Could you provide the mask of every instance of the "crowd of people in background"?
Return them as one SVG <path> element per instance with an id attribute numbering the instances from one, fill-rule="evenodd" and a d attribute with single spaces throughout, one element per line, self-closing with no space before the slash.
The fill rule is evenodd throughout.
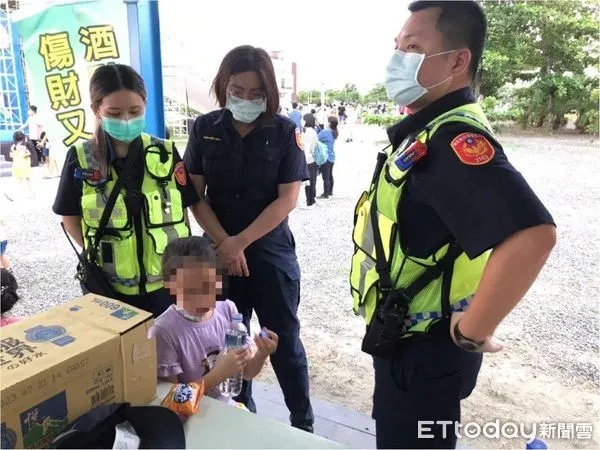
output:
<path id="1" fill-rule="evenodd" d="M 361 111 L 361 106 L 350 105 L 341 101 L 340 105 L 330 104 L 302 105 L 295 102 L 291 104 L 291 110 L 284 108 L 279 112 L 294 122 L 298 130 L 302 131 L 302 139 L 301 146 L 304 151 L 309 171 L 310 179 L 305 183 L 306 203 L 306 208 L 311 208 L 317 204 L 316 199 L 329 199 L 333 194 L 334 183 L 333 170 L 336 158 L 335 145 L 340 135 L 340 126 L 345 125 L 352 125 L 358 122 Z M 327 155 L 325 160 L 320 162 L 316 160 L 315 153 L 319 145 L 326 145 Z M 317 181 L 320 174 L 322 178 L 323 190 L 317 198 Z M 353 142 L 351 127 L 348 127 L 346 142 Z"/>

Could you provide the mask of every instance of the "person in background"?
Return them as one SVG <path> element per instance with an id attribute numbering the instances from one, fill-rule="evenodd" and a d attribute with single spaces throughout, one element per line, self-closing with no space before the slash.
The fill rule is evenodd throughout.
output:
<path id="1" fill-rule="evenodd" d="M 163 285 L 161 267 L 161 256 L 168 242 L 179 237 L 187 237 L 190 233 L 186 208 L 198 202 L 198 197 L 173 142 L 159 139 L 144 133 L 146 108 L 146 88 L 142 77 L 129 65 L 111 64 L 98 67 L 89 82 L 91 107 L 96 117 L 96 130 L 92 140 L 79 143 L 68 151 L 52 211 L 62 217 L 63 226 L 76 244 L 87 250 L 99 239 L 98 255 L 91 256 L 100 267 L 116 292 L 117 299 L 158 316 L 173 303 L 173 299 Z M 125 171 L 121 188 L 103 236 L 95 235 L 108 200 L 117 180 Z"/>
<path id="2" fill-rule="evenodd" d="M 321 105 L 317 114 L 317 123 L 319 127 L 319 131 L 320 131 L 326 127 L 328 115 L 327 108 L 325 104 L 324 104 L 322 105 Z"/>
<path id="3" fill-rule="evenodd" d="M 223 282 L 220 263 L 210 240 L 204 237 L 192 236 L 171 241 L 165 249 L 162 259 L 162 272 L 165 286 L 177 302 L 157 318 L 149 334 L 156 337 L 157 349 L 157 374 L 159 379 L 174 383 L 204 382 L 205 393 L 215 399 L 234 404 L 234 400 L 221 394 L 219 387 L 226 379 L 242 371 L 244 379 L 250 380 L 257 376 L 262 369 L 267 358 L 276 351 L 279 338 L 275 333 L 265 328 L 254 339 L 256 350 L 253 355 L 248 346 L 225 353 L 224 348 L 226 334 L 237 311 L 235 304 L 231 300 L 217 301 L 217 296 L 222 293 Z"/>
<path id="4" fill-rule="evenodd" d="M 316 185 L 318 169 L 317 165 L 314 159 L 314 155 L 318 141 L 317 133 L 315 129 L 316 125 L 315 115 L 311 114 L 306 114 L 304 117 L 305 127 L 302 142 L 310 178 L 308 186 L 305 187 L 307 207 L 310 207 L 314 205 L 316 201 Z"/>
<path id="5" fill-rule="evenodd" d="M 33 144 L 34 151 L 36 152 L 36 157 L 32 164 L 34 167 L 37 166 L 37 162 L 42 163 L 43 161 L 43 153 L 41 147 L 38 147 L 38 144 L 41 139 L 42 134 L 43 130 L 43 126 L 40 122 L 40 119 L 38 113 L 38 108 L 34 105 L 30 105 L 28 111 L 28 118 L 26 122 L 18 131 L 22 131 L 26 128 L 28 128 L 28 137 L 29 141 Z"/>
<path id="6" fill-rule="evenodd" d="M 27 137 L 20 131 L 18 131 L 13 134 L 13 144 L 10 150 L 10 156 L 13 161 L 12 169 L 17 185 L 17 192 L 21 195 L 23 194 L 22 190 L 26 189 L 29 199 L 33 195 L 31 158 L 34 151 L 30 142 L 28 142 Z"/>
<path id="7" fill-rule="evenodd" d="M 300 300 L 300 272 L 293 235 L 288 225 L 288 215 L 296 206 L 302 182 L 309 179 L 305 156 L 301 148 L 301 131 L 294 122 L 276 113 L 280 98 L 272 62 L 267 52 L 260 48 L 244 45 L 233 49 L 224 57 L 214 81 L 212 90 L 222 108 L 197 118 L 189 138 L 184 157 L 185 165 L 202 200 L 192 210 L 200 225 L 215 243 L 218 253 L 229 268 L 228 295 L 243 315 L 247 328 L 255 311 L 260 323 L 279 335 L 278 349 L 270 358 L 290 412 L 291 425 L 312 432 L 314 417 L 310 401 L 307 357 L 300 338 L 300 324 L 297 313 Z M 252 411 L 257 410 L 251 395 L 251 384 L 246 382 L 238 399 Z"/>
<path id="8" fill-rule="evenodd" d="M 302 129 L 302 114 L 300 110 L 299 111 L 299 106 L 297 102 L 293 102 L 292 105 L 293 110 L 289 113 L 288 117 L 295 123 L 298 129 Z"/>
<path id="9" fill-rule="evenodd" d="M 47 179 L 50 178 L 60 177 L 60 170 L 58 165 L 56 151 L 52 150 L 50 141 L 46 132 L 42 132 L 41 140 L 38 144 L 42 149 L 43 154 L 45 159 L 45 166 L 48 173 L 43 177 Z"/>
<path id="10" fill-rule="evenodd" d="M 0 327 L 7 326 L 20 320 L 20 317 L 9 316 L 8 314 L 14 306 L 19 300 L 19 296 L 17 292 L 18 284 L 12 272 L 5 268 L 0 268 L 0 300 L 1 304 Z"/>
<path id="11" fill-rule="evenodd" d="M 335 152 L 334 145 L 339 135 L 338 128 L 339 123 L 337 118 L 331 115 L 328 119 L 327 127 L 318 134 L 319 141 L 327 145 L 328 151 L 328 161 L 321 166 L 321 171 L 324 187 L 324 193 L 318 198 L 327 199 L 333 195 L 333 188 L 334 184 L 333 173 L 333 168 L 335 161 Z"/>

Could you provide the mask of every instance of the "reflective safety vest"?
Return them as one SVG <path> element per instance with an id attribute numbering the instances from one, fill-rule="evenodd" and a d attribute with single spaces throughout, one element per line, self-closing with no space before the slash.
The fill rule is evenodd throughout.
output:
<path id="1" fill-rule="evenodd" d="M 407 287 L 422 275 L 428 267 L 433 267 L 448 251 L 450 244 L 446 244 L 427 258 L 407 257 L 401 248 L 399 230 L 399 205 L 409 170 L 403 171 L 394 163 L 398 156 L 416 140 L 426 144 L 441 126 L 450 122 L 462 122 L 493 137 L 490 125 L 479 104 L 466 104 L 443 114 L 432 121 L 413 139 L 407 138 L 396 151 L 387 150 L 387 159 L 380 172 L 375 177 L 369 190 L 363 193 L 355 208 L 353 238 L 355 249 L 352 259 L 350 281 L 354 312 L 364 317 L 368 326 L 382 298 L 379 277 L 376 267 L 376 253 L 374 231 L 370 209 L 374 199 L 377 209 L 376 214 L 380 236 L 394 289 Z M 426 332 L 434 320 L 443 318 L 443 291 L 448 295 L 446 301 L 451 312 L 465 309 L 477 288 L 490 252 L 485 253 L 472 260 L 463 252 L 455 259 L 451 270 L 429 283 L 415 295 L 409 303 L 407 315 L 404 320 L 404 338 L 419 332 Z"/>
<path id="2" fill-rule="evenodd" d="M 177 238 L 190 236 L 190 230 L 185 220 L 181 194 L 177 187 L 174 175 L 173 141 L 167 140 L 163 141 L 146 134 L 142 134 L 143 158 L 145 166 L 141 189 L 143 196 L 141 219 L 139 225 L 125 205 L 125 188 L 121 188 L 103 235 L 98 246 L 97 264 L 102 268 L 116 291 L 126 295 L 136 295 L 142 293 L 155 291 L 163 286 L 161 272 L 161 257 L 168 242 Z M 109 176 L 104 180 L 98 181 L 84 180 L 81 199 L 82 217 L 82 227 L 85 249 L 89 248 L 98 229 L 103 212 L 118 175 L 113 167 L 109 165 Z M 79 166 L 83 169 L 99 169 L 91 156 L 91 141 L 86 141 L 75 145 Z"/>

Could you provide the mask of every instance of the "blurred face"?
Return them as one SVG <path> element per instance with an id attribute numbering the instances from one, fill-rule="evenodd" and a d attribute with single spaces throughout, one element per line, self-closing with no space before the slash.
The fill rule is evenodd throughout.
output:
<path id="1" fill-rule="evenodd" d="M 217 295 L 221 293 L 222 289 L 222 276 L 216 268 L 208 263 L 195 261 L 191 257 L 183 262 L 182 267 L 178 267 L 167 283 L 165 283 L 171 294 L 176 297 L 177 306 L 181 308 L 191 315 L 199 315 L 207 312 L 215 306 Z"/>
<path id="2" fill-rule="evenodd" d="M 231 76 L 227 89 L 227 93 L 231 96 L 247 100 L 264 100 L 266 97 L 266 93 L 265 88 L 258 73 L 254 71 L 250 71 L 237 74 Z"/>
<path id="3" fill-rule="evenodd" d="M 441 8 L 428 8 L 411 14 L 401 31 L 395 39 L 395 49 L 410 53 L 419 53 L 427 56 L 436 55 L 424 59 L 417 77 L 419 83 L 426 88 L 433 86 L 428 93 L 413 103 L 412 108 L 420 108 L 443 96 L 448 92 L 455 81 L 463 82 L 468 75 L 468 71 L 471 55 L 469 49 L 458 49 L 449 53 L 445 53 L 448 49 L 443 35 L 437 28 L 437 20 L 441 12 Z"/>
<path id="4" fill-rule="evenodd" d="M 142 97 L 138 94 L 132 91 L 123 89 L 112 93 L 102 99 L 102 101 L 95 111 L 96 116 L 118 119 L 127 120 L 141 116 L 145 111 L 145 103 Z"/>
<path id="5" fill-rule="evenodd" d="M 28 111 L 28 115 L 31 116 L 35 115 L 35 111 L 34 111 L 30 109 Z"/>

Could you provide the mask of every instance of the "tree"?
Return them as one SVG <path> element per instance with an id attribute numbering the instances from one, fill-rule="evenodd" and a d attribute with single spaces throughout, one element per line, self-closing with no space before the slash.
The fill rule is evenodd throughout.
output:
<path id="1" fill-rule="evenodd" d="M 297 99 L 298 103 L 305 104 L 315 104 L 321 102 L 321 95 L 320 91 L 316 90 L 312 90 L 308 91 L 299 91 Z"/>
<path id="2" fill-rule="evenodd" d="M 364 100 L 365 103 L 373 103 L 388 102 L 388 97 L 384 86 L 382 83 L 378 83 L 365 95 Z"/>
<path id="3" fill-rule="evenodd" d="M 513 83 L 518 80 L 533 80 L 533 85 L 527 90 L 521 91 L 520 96 L 529 95 L 532 101 L 528 109 L 536 108 L 536 127 L 546 122 L 556 128 L 562 121 L 562 111 L 566 103 L 563 96 L 567 92 L 575 93 L 574 82 L 569 76 L 583 76 L 586 68 L 598 64 L 598 3 L 592 0 L 539 2 L 523 0 L 484 0 L 482 4 L 488 16 L 488 44 L 482 63 L 482 77 L 479 88 L 482 95 L 493 95 L 500 86 L 507 82 Z"/>

